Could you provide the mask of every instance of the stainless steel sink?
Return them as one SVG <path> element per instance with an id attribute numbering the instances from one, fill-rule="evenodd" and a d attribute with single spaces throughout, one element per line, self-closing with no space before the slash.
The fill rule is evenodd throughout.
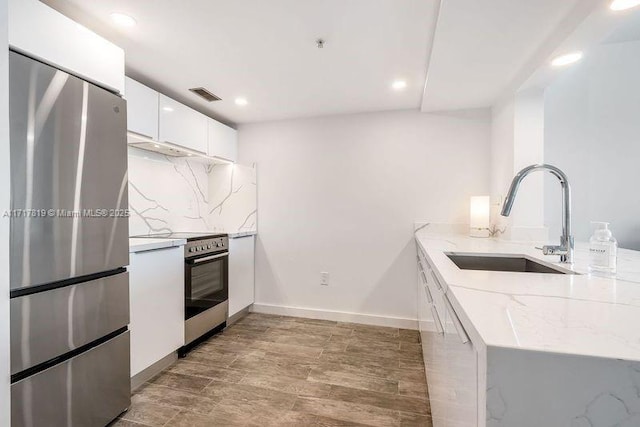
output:
<path id="1" fill-rule="evenodd" d="M 476 254 L 446 253 L 447 257 L 453 261 L 460 269 L 467 270 L 499 271 L 508 272 L 535 273 L 562 274 L 574 274 L 572 271 L 540 263 L 525 256 L 515 255 L 486 255 Z"/>

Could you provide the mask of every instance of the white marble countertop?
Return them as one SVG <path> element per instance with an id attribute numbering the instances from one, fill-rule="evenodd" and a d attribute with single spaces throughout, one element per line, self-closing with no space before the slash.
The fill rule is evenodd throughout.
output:
<path id="1" fill-rule="evenodd" d="M 225 232 L 227 233 L 229 238 L 239 238 L 249 236 L 253 236 L 257 235 L 257 231 L 253 230 L 254 231 L 245 231 Z"/>
<path id="2" fill-rule="evenodd" d="M 133 253 L 175 246 L 182 246 L 186 244 L 186 239 L 155 238 L 137 238 L 133 237 L 129 239 L 129 253 Z"/>
<path id="3" fill-rule="evenodd" d="M 471 252 L 485 254 L 507 254 L 526 255 L 546 263 L 553 263 L 563 268 L 557 256 L 545 256 L 536 247 L 550 242 L 517 242 L 494 239 L 479 239 L 451 233 L 440 233 L 427 227 L 416 232 L 416 239 L 447 286 L 446 293 L 464 325 L 473 335 L 480 338 L 486 345 L 558 353 L 640 361 L 640 252 L 620 249 L 618 256 L 618 275 L 614 278 L 587 276 L 588 245 L 576 243 L 575 263 L 572 268 L 578 275 L 526 273 L 461 270 L 446 256 L 447 252 Z"/>

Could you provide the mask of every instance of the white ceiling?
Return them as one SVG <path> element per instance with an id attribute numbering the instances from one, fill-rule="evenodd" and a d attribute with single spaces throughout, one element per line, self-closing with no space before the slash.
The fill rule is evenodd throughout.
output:
<path id="1" fill-rule="evenodd" d="M 629 19 L 626 20 L 607 37 L 605 38 L 604 43 L 609 44 L 631 42 L 640 40 L 640 10 L 634 10 L 633 13 L 629 13 Z"/>
<path id="2" fill-rule="evenodd" d="M 493 105 L 519 78 L 523 81 L 540 63 L 532 63 L 540 54 L 540 47 L 555 41 L 551 38 L 577 9 L 576 4 L 601 3 L 606 0 L 378 0 L 188 0 L 41 0 L 125 48 L 128 75 L 211 116 L 234 123 L 383 110 L 414 109 L 437 111 L 487 107 Z M 129 29 L 114 28 L 108 16 L 114 10 L 134 16 L 139 25 Z M 224 100 L 208 104 L 189 92 L 188 87 L 204 86 Z M 394 92 L 390 86 L 394 79 L 404 79 L 409 84 L 404 91 Z M 250 104 L 242 108 L 234 105 L 234 98 L 247 97 Z M 317 49 L 314 42 L 319 36 L 326 40 L 325 49 Z"/>
<path id="3" fill-rule="evenodd" d="M 485 107 L 494 104 L 526 66 L 528 61 L 570 12 L 579 1 L 586 4 L 586 0 L 488 0 L 484 1 L 454 0 L 443 0 L 440 11 L 424 95 L 422 102 L 422 111 L 452 110 Z"/>
<path id="4" fill-rule="evenodd" d="M 435 18 L 436 0 L 329 0 L 313 1 L 291 0 L 135 0 L 43 0 L 48 4 L 126 49 L 127 74 L 207 113 L 234 123 L 379 110 L 416 109 L 420 106 L 426 71 L 426 59 Z M 129 29 L 114 28 L 108 19 L 112 11 L 124 12 L 137 19 L 137 26 Z M 224 100 L 209 104 L 188 92 L 188 88 L 204 86 Z M 396 92 L 390 88 L 394 79 L 405 79 L 408 85 L 404 91 Z M 250 104 L 241 109 L 233 103 L 238 96 L 246 97 Z M 319 36 L 326 40 L 325 48 L 319 50 L 314 42 Z"/>
<path id="5" fill-rule="evenodd" d="M 562 25 L 558 27 L 557 33 L 547 45 L 545 49 L 540 50 L 537 55 L 537 61 L 530 61 L 534 71 L 528 73 L 525 77 L 517 86 L 520 90 L 537 89 L 543 89 L 552 84 L 557 79 L 570 72 L 589 60 L 593 50 L 603 43 L 620 43 L 637 40 L 640 35 L 638 29 L 640 25 L 640 8 L 623 11 L 613 11 L 609 9 L 610 1 L 606 0 L 581 0 L 579 5 L 572 11 L 571 20 L 565 20 Z M 582 51 L 585 58 L 576 64 L 566 67 L 554 67 L 550 65 L 553 58 L 573 51 Z"/>

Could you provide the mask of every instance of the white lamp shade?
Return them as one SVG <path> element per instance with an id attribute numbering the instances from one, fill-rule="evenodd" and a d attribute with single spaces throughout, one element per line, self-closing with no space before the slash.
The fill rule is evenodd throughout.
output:
<path id="1" fill-rule="evenodd" d="M 470 198 L 470 232 L 472 236 L 481 237 L 488 237 L 490 224 L 490 196 L 474 196 Z"/>

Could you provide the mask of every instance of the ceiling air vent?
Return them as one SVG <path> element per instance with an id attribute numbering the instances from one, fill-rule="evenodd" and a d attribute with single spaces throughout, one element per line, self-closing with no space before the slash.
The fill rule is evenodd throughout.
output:
<path id="1" fill-rule="evenodd" d="M 204 99 L 209 102 L 218 101 L 222 99 L 206 89 L 202 87 L 198 87 L 196 88 L 190 88 L 189 90 Z"/>

